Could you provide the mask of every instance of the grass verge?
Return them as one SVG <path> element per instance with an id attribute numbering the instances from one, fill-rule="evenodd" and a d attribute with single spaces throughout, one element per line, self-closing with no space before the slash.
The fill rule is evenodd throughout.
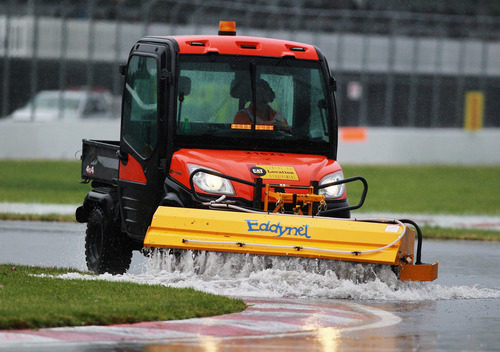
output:
<path id="1" fill-rule="evenodd" d="M 75 215 L 71 215 L 49 214 L 29 214 L 7 213 L 0 213 L 0 220 L 13 220 L 32 221 L 36 221 L 59 222 L 75 222 Z"/>
<path id="2" fill-rule="evenodd" d="M 0 202 L 16 202 L 39 203 L 66 204 L 77 204 L 83 201 L 86 194 L 90 189 L 90 185 L 80 183 L 80 162 L 76 161 L 63 161 L 41 160 L 26 161 L 8 160 L 0 160 Z"/>
<path id="3" fill-rule="evenodd" d="M 472 229 L 453 229 L 447 228 L 435 227 L 423 226 L 422 229 L 424 239 L 441 239 L 448 240 L 446 239 L 461 240 L 469 240 L 492 241 L 500 241 L 500 232 L 492 230 Z"/>
<path id="4" fill-rule="evenodd" d="M 500 175 L 500 166 L 488 166 L 482 167 L 472 166 L 377 166 L 343 165 L 345 177 L 358 176 L 366 177 L 369 187 L 366 202 L 362 209 L 366 211 L 383 211 L 403 213 L 500 215 L 500 192 L 497 192 Z M 348 186 L 348 193 L 352 202 L 359 200 L 361 188 L 353 184 Z"/>
<path id="5" fill-rule="evenodd" d="M 366 202 L 362 209 L 366 211 L 385 211 L 405 213 L 468 214 L 500 215 L 500 192 L 496 192 L 500 175 L 500 167 L 496 166 L 379 166 L 343 165 L 345 177 L 361 175 L 367 179 L 369 188 Z M 22 161 L 0 160 L 0 202 L 52 203 L 57 204 L 80 204 L 91 186 L 80 182 L 80 163 L 76 161 Z M 353 203 L 359 199 L 361 188 L 351 183 L 348 187 L 348 194 Z"/>
<path id="6" fill-rule="evenodd" d="M 142 285 L 134 283 L 82 280 L 71 280 L 37 276 L 41 274 L 56 275 L 68 272 L 64 269 L 44 268 L 7 265 L 0 265 L 0 329 L 20 329 L 65 326 L 102 325 L 191 318 L 217 315 L 242 311 L 247 305 L 241 300 L 204 293 L 189 288 L 181 289 L 166 287 L 158 285 Z"/>

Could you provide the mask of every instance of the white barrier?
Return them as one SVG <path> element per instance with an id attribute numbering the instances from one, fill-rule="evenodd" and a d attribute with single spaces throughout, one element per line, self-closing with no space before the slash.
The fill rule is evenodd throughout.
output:
<path id="1" fill-rule="evenodd" d="M 440 128 L 427 129 L 407 128 L 367 128 L 365 141 L 339 141 L 338 161 L 342 164 L 406 164 L 410 165 L 419 164 L 468 165 L 500 165 L 500 129 L 484 129 L 473 133 L 462 129 Z"/>
<path id="2" fill-rule="evenodd" d="M 10 120 L 6 121 L 0 121 L 0 159 L 79 159 L 81 152 L 82 142 L 82 138 L 112 140 L 118 140 L 120 135 L 120 123 L 119 119 L 101 120 L 65 121 L 43 122 L 18 122 Z"/>
<path id="3" fill-rule="evenodd" d="M 469 165 L 500 165 L 500 129 L 485 129 L 475 132 L 469 132 L 459 129 L 372 128 L 368 128 L 363 131 L 362 138 L 341 138 L 339 145 L 338 159 L 341 164 L 455 164 Z M 116 120 L 90 120 L 23 123 L 0 119 L 0 159 L 79 159 L 82 138 L 113 140 L 119 140 L 120 121 Z"/>

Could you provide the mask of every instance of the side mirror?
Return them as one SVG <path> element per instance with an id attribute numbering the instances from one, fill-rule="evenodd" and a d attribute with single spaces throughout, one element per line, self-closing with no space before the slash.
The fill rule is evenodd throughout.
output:
<path id="1" fill-rule="evenodd" d="M 318 101 L 318 105 L 319 109 L 327 109 L 327 104 L 325 99 L 321 99 Z"/>
<path id="2" fill-rule="evenodd" d="M 331 87 L 332 91 L 336 91 L 337 89 L 337 85 L 336 80 L 332 77 L 330 77 L 329 80 L 329 86 Z"/>
<path id="3" fill-rule="evenodd" d="M 125 76 L 127 71 L 127 65 L 125 64 L 120 64 L 119 67 L 119 73 L 123 76 Z"/>
<path id="4" fill-rule="evenodd" d="M 186 96 L 190 94 L 191 88 L 191 79 L 188 77 L 184 76 L 180 76 L 179 78 L 178 85 L 178 89 L 179 95 L 181 95 Z"/>
<path id="5" fill-rule="evenodd" d="M 123 152 L 120 148 L 119 150 L 116 151 L 116 155 L 121 162 L 126 165 L 128 162 L 128 153 Z"/>

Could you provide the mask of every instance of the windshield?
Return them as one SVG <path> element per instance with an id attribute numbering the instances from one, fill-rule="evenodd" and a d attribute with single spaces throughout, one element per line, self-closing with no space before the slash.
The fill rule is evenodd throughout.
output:
<path id="1" fill-rule="evenodd" d="M 330 148 L 330 117 L 332 113 L 328 107 L 326 89 L 320 63 L 305 60 L 260 58 L 252 57 L 182 55 L 178 83 L 176 122 L 176 136 L 181 140 L 186 140 L 190 137 L 197 137 L 198 144 L 206 144 L 228 143 L 227 138 L 234 145 L 254 149 L 283 149 L 278 147 L 282 146 L 293 152 L 308 153 L 323 153 Z"/>

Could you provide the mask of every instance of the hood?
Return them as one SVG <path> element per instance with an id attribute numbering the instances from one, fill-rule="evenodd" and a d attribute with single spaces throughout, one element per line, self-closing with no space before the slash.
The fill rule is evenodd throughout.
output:
<path id="1" fill-rule="evenodd" d="M 340 166 L 336 161 L 328 159 L 324 156 L 269 152 L 249 151 L 221 150 L 187 149 L 182 149 L 173 154 L 170 170 L 170 175 L 189 188 L 189 165 L 195 165 L 213 170 L 223 174 L 253 182 L 257 178 L 262 178 L 264 183 L 299 185 L 310 185 L 312 181 L 319 181 L 326 175 L 341 170 Z M 232 182 L 238 197 L 248 198 L 247 192 L 253 193 L 241 183 Z"/>

